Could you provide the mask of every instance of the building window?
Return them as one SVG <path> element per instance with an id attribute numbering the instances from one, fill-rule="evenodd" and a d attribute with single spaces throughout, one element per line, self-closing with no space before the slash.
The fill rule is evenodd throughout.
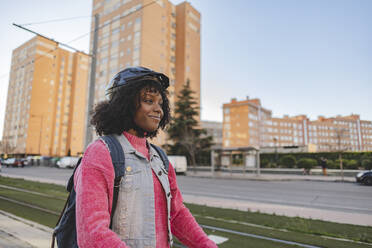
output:
<path id="1" fill-rule="evenodd" d="M 120 32 L 120 27 L 116 28 L 112 30 L 112 35 L 116 34 Z"/>

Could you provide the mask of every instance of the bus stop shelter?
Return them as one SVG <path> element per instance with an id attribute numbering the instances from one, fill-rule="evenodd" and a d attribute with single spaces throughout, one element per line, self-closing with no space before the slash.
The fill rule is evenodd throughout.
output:
<path id="1" fill-rule="evenodd" d="M 260 160 L 259 149 L 255 147 L 240 147 L 236 148 L 222 148 L 212 149 L 211 154 L 211 171 L 213 175 L 217 171 L 226 170 L 232 173 L 235 167 L 243 170 L 244 175 L 248 171 L 254 171 L 258 175 L 260 175 Z M 234 162 L 239 164 L 238 166 L 234 166 Z"/>

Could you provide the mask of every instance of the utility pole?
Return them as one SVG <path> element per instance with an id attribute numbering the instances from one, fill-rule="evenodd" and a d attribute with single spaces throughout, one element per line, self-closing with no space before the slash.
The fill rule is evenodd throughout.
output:
<path id="1" fill-rule="evenodd" d="M 336 128 L 336 135 L 338 142 L 339 159 L 340 163 L 341 177 L 341 181 L 344 182 L 344 173 L 343 168 L 342 155 L 341 140 L 343 139 L 344 135 L 343 135 L 345 131 L 348 131 L 344 128 Z"/>
<path id="2" fill-rule="evenodd" d="M 92 133 L 93 131 L 90 124 L 90 119 L 91 121 L 90 114 L 93 110 L 94 98 L 95 90 L 95 86 L 97 55 L 98 38 L 99 20 L 99 15 L 95 14 L 94 18 L 95 22 L 94 35 L 93 44 L 92 55 L 91 64 L 90 79 L 89 88 L 88 103 L 86 117 L 87 123 L 86 123 L 85 144 L 85 148 L 87 147 L 92 140 Z"/>

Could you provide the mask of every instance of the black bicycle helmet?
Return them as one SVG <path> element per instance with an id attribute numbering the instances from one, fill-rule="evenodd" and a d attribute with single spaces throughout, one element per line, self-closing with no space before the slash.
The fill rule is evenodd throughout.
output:
<path id="1" fill-rule="evenodd" d="M 140 81 L 145 80 L 152 80 L 159 83 L 163 89 L 167 89 L 169 86 L 169 78 L 165 75 L 144 67 L 129 67 L 117 73 L 106 87 L 105 92 L 106 97 L 110 100 L 112 93 L 116 88 Z"/>

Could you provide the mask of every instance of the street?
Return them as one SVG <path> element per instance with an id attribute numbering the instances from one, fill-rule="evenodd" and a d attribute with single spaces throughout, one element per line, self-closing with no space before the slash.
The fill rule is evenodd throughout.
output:
<path id="1" fill-rule="evenodd" d="M 232 199 L 244 201 L 285 205 L 311 208 L 340 211 L 354 213 L 372 214 L 372 187 L 362 186 L 355 183 L 327 182 L 301 181 L 257 181 L 243 180 L 215 179 L 188 177 L 178 177 L 178 184 L 184 194 L 213 197 L 227 199 Z"/>

